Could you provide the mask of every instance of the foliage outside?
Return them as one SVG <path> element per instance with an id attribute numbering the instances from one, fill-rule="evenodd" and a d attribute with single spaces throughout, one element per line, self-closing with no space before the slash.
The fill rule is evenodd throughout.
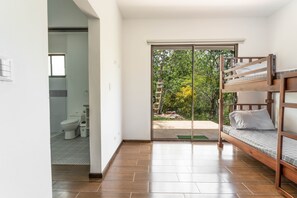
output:
<path id="1" fill-rule="evenodd" d="M 176 50 L 170 49 L 155 49 L 153 52 L 153 96 L 156 92 L 156 86 L 158 79 L 164 82 L 162 93 L 159 114 L 165 113 L 169 111 L 174 111 L 183 117 L 188 120 L 192 120 L 192 49 L 186 49 Z M 219 56 L 223 55 L 226 57 L 234 57 L 234 51 L 226 49 L 227 50 L 218 50 L 196 49 L 194 52 L 194 84 L 194 120 L 210 120 L 218 123 L 218 110 L 219 88 Z M 234 102 L 235 98 L 234 94 L 224 94 L 224 98 L 225 104 L 231 104 Z M 229 123 L 228 118 L 229 109 L 227 105 L 224 111 L 225 119 L 225 123 Z M 161 116 L 155 115 L 155 120 L 162 120 Z"/>

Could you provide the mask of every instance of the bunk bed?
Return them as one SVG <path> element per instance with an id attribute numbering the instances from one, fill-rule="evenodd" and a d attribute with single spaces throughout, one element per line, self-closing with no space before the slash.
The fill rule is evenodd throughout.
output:
<path id="1" fill-rule="evenodd" d="M 223 149 L 223 140 L 227 141 L 269 167 L 276 171 L 275 186 L 285 197 L 292 197 L 287 191 L 282 188 L 281 183 L 282 175 L 297 184 L 297 133 L 288 132 L 284 130 L 284 110 L 287 108 L 297 108 L 297 103 L 286 103 L 285 97 L 287 92 L 297 92 L 297 72 L 292 71 L 286 72 L 281 72 L 277 73 L 275 68 L 276 58 L 271 54 L 266 57 L 238 57 L 225 59 L 222 55 L 220 58 L 220 80 L 219 105 L 219 131 L 218 146 Z M 241 128 L 237 129 L 228 126 L 224 126 L 224 106 L 223 93 L 241 92 L 239 91 L 256 91 L 267 92 L 266 104 L 234 104 L 230 105 L 230 118 L 236 113 L 240 112 L 244 115 L 245 110 L 256 114 L 264 109 L 266 110 L 269 120 L 272 115 L 272 107 L 273 103 L 272 94 L 279 91 L 280 99 L 278 121 L 278 129 L 260 130 L 253 130 Z"/>

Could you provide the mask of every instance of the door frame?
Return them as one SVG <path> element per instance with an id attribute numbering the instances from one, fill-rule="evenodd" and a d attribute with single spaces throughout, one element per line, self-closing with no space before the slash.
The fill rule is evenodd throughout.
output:
<path id="1" fill-rule="evenodd" d="M 193 138 L 193 122 L 194 122 L 193 118 L 194 114 L 193 113 L 194 109 L 193 102 L 194 95 L 192 94 L 192 116 L 191 125 L 192 125 L 191 130 L 191 136 L 192 138 L 189 140 L 169 139 L 164 138 L 162 139 L 154 138 L 153 123 L 153 115 L 154 117 L 153 108 L 153 99 L 152 101 L 153 93 L 153 77 L 154 72 L 153 65 L 153 52 L 154 48 L 159 47 L 166 47 L 170 48 L 175 47 L 185 47 L 192 48 L 192 84 L 194 83 L 194 74 L 193 76 L 194 70 L 194 63 L 195 63 L 194 59 L 194 55 L 195 47 L 200 46 L 206 46 L 204 47 L 213 46 L 233 46 L 234 48 L 234 57 L 238 57 L 238 43 L 234 43 L 236 44 L 174 44 L 170 45 L 170 44 L 165 45 L 159 44 L 161 45 L 151 45 L 150 54 L 150 58 L 151 76 L 151 80 L 150 95 L 149 93 L 150 99 L 150 115 L 151 113 L 150 120 L 150 136 L 151 141 L 177 141 L 196 142 L 200 140 L 194 140 Z M 202 142 L 215 142 L 218 140 L 205 140 Z M 194 92 L 193 91 L 194 87 L 192 85 L 192 93 Z"/>

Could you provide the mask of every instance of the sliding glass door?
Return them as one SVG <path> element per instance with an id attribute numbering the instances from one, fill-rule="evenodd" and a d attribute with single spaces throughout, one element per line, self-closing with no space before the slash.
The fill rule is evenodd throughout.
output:
<path id="1" fill-rule="evenodd" d="M 186 46 L 178 47 L 170 46 L 153 47 L 153 55 L 152 59 L 153 73 L 152 94 L 153 98 L 153 137 L 156 139 L 187 139 L 191 138 L 192 102 L 192 46 Z"/>
<path id="2" fill-rule="evenodd" d="M 219 88 L 219 76 L 220 78 L 219 70 L 219 59 L 220 55 L 224 55 L 224 57 L 233 57 L 235 53 L 234 45 L 228 46 L 209 46 L 195 46 L 194 55 L 194 68 L 193 72 L 194 80 L 194 90 L 193 105 L 194 109 L 193 128 L 193 139 L 198 140 L 218 140 L 218 110 Z M 230 99 L 226 98 L 227 99 L 226 104 L 230 103 L 231 104 L 235 98 L 233 94 L 230 94 Z"/>
<path id="3" fill-rule="evenodd" d="M 235 45 L 217 46 L 199 46 L 189 45 L 187 46 L 152 46 L 152 135 L 152 139 L 159 140 L 200 140 L 204 141 L 211 140 L 217 140 L 218 122 L 218 108 L 217 104 L 219 89 L 219 56 L 222 55 L 230 57 L 234 56 L 235 52 Z M 230 100 L 234 100 L 231 96 Z"/>

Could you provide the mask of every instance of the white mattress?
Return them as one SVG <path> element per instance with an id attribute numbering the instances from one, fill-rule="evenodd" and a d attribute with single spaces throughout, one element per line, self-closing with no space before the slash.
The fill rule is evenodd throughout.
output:
<path id="1" fill-rule="evenodd" d="M 274 158 L 276 158 L 277 152 L 277 131 L 275 130 L 264 131 L 258 130 L 237 130 L 230 126 L 224 126 L 223 128 L 223 132 L 244 142 L 255 148 L 268 155 Z M 283 145 L 283 154 L 282 159 L 287 162 L 293 165 L 297 166 L 297 141 L 292 139 L 286 138 L 284 136 Z"/>

